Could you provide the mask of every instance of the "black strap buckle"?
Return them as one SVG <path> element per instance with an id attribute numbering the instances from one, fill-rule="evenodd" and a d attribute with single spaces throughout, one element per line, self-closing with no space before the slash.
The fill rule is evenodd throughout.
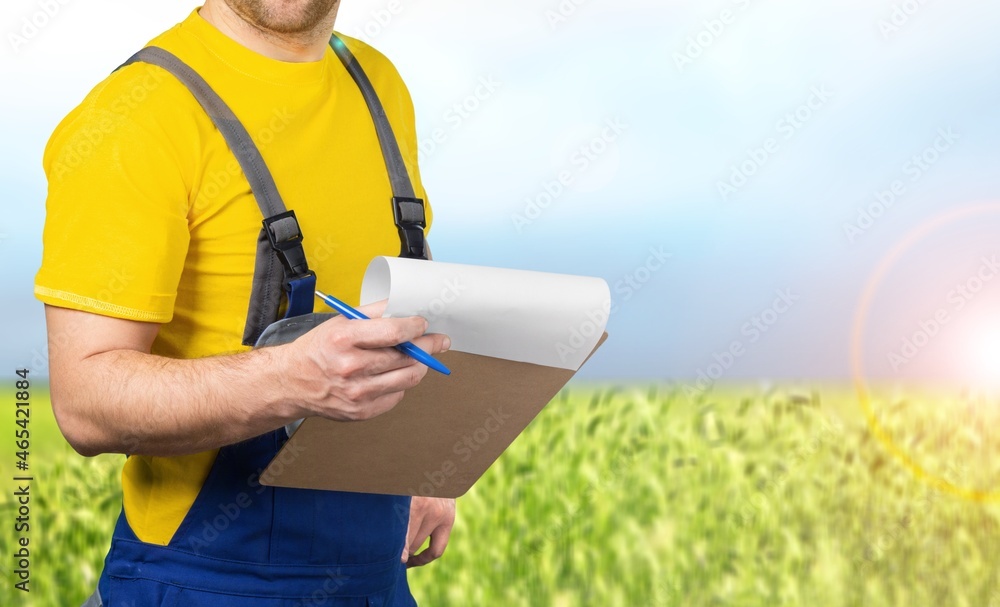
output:
<path id="1" fill-rule="evenodd" d="M 294 211 L 289 211 L 264 219 L 262 223 L 273 250 L 276 252 L 285 270 L 286 280 L 286 286 L 288 281 L 314 274 L 308 267 L 302 243 L 304 239 L 296 217 Z"/>
<path id="2" fill-rule="evenodd" d="M 427 259 L 425 247 L 424 231 L 426 227 L 424 200 L 417 198 L 394 196 L 392 200 L 394 220 L 398 230 L 401 243 L 401 252 L 399 256 L 404 258 Z"/>

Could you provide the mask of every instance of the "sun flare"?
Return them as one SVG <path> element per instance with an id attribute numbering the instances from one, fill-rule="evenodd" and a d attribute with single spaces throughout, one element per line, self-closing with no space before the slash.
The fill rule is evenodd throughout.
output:
<path id="1" fill-rule="evenodd" d="M 989 388 L 1000 388 L 1000 323 L 996 323 L 979 333 L 975 338 L 975 344 L 973 356 L 973 362 L 976 379 Z"/>

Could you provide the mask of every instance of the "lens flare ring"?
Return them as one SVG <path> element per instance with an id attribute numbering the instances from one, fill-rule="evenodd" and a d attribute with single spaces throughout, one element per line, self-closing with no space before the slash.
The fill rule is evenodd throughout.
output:
<path id="1" fill-rule="evenodd" d="M 895 442 L 878 420 L 873 409 L 863 366 L 864 361 L 862 343 L 873 298 L 889 270 L 896 265 L 900 258 L 916 244 L 935 231 L 951 223 L 979 215 L 1000 214 L 1000 203 L 984 203 L 958 208 L 931 218 L 910 232 L 883 257 L 869 277 L 855 312 L 852 334 L 851 351 L 851 362 L 854 388 L 868 425 L 875 437 L 909 470 L 920 480 L 933 487 L 973 501 L 984 502 L 1000 502 L 1000 490 L 989 491 L 959 486 L 928 471 Z"/>

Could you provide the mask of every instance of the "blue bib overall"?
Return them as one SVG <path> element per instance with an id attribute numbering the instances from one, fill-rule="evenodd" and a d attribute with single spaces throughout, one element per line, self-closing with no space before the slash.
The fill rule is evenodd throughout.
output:
<path id="1" fill-rule="evenodd" d="M 289 437 L 282 428 L 220 450 L 199 494 L 167 546 L 142 543 L 132 531 L 123 512 L 118 519 L 97 592 L 84 606 L 127 607 L 238 607 L 415 606 L 407 584 L 405 566 L 401 561 L 409 515 L 410 497 L 349 493 L 263 486 L 257 478 Z M 265 218 L 258 245 L 254 279 L 243 343 L 254 346 L 266 328 L 276 321 L 283 292 L 287 318 L 311 313 L 316 275 L 308 269 L 301 243 L 303 237 L 293 212 L 287 211 L 260 153 L 242 125 L 206 82 L 177 57 L 157 47 L 146 47 L 122 65 L 142 61 L 163 67 L 184 83 L 211 117 L 239 162 Z M 426 258 L 423 234 L 425 225 L 423 201 L 415 197 L 399 148 L 373 86 L 346 46 L 334 35 L 330 44 L 359 87 L 369 108 L 391 180 L 393 213 L 401 241 L 401 257 Z"/>
<path id="2" fill-rule="evenodd" d="M 167 547 L 140 542 L 128 525 L 124 513 L 119 517 L 98 589 L 106 607 L 316 607 L 415 606 L 407 585 L 405 565 L 400 562 L 408 519 L 410 497 L 333 492 L 262 486 L 256 479 L 287 439 L 285 428 L 221 449 L 193 506 Z"/>

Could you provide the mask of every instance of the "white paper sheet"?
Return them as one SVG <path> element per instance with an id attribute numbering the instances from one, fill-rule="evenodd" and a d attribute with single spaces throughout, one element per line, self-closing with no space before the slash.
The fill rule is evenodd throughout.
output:
<path id="1" fill-rule="evenodd" d="M 389 257 L 377 257 L 368 266 L 362 286 L 361 303 L 366 304 L 388 299 L 385 316 L 398 317 L 420 315 L 429 321 L 429 332 L 447 334 L 452 340 L 452 350 L 566 369 L 578 370 L 605 330 L 611 307 L 610 289 L 604 279 Z"/>

